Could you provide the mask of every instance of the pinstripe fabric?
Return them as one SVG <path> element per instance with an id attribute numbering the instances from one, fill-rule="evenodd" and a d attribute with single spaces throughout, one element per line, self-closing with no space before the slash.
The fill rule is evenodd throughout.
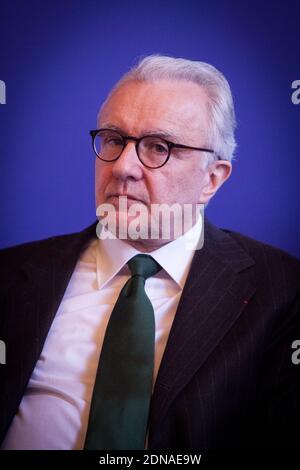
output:
<path id="1" fill-rule="evenodd" d="M 300 261 L 277 249 L 234 232 L 220 230 L 205 220 L 205 246 L 195 254 L 190 272 L 178 307 L 158 374 L 152 398 L 148 448 L 153 450 L 259 448 L 285 446 L 295 447 L 300 444 L 300 367 L 291 362 L 291 343 L 300 336 Z M 1 366 L 0 398 L 1 402 L 0 435 L 2 439 L 17 409 L 73 270 L 78 257 L 95 233 L 96 223 L 79 233 L 57 237 L 4 250 L 0 253 L 1 263 L 1 301 L 0 337 L 7 343 L 7 366 Z"/>

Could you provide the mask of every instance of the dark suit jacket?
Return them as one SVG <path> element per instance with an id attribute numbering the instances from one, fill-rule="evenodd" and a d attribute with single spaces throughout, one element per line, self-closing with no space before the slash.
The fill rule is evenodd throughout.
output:
<path id="1" fill-rule="evenodd" d="M 300 338 L 300 261 L 280 250 L 233 232 L 218 229 L 206 220 L 204 247 L 196 252 L 171 330 L 156 382 L 151 404 L 149 438 L 149 449 L 228 449 L 232 448 L 297 447 L 300 443 L 300 366 L 292 363 L 292 342 Z M 1 297 L 0 338 L 6 342 L 7 365 L 0 365 L 1 380 L 0 389 L 1 410 L 0 436 L 2 440 L 17 410 L 32 372 L 42 350 L 47 334 L 65 291 L 79 255 L 95 235 L 96 223 L 78 233 L 54 237 L 6 249 L 0 253 L 1 267 Z"/>

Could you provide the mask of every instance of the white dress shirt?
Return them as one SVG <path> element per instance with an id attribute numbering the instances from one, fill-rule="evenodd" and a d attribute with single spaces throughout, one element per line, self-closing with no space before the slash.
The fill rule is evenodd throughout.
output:
<path id="1" fill-rule="evenodd" d="M 92 395 L 103 340 L 110 315 L 121 289 L 131 275 L 126 263 L 139 252 L 123 240 L 94 239 L 79 258 L 46 339 L 42 352 L 33 372 L 17 413 L 14 418 L 3 443 L 1 449 L 63 449 L 67 450 L 83 448 L 85 439 Z M 155 250 L 150 254 L 164 269 L 146 281 L 145 290 L 153 305 L 155 317 L 155 349 L 154 384 L 172 324 L 198 240 L 189 241 L 188 249 L 185 235 Z M 201 216 L 193 229 L 200 236 L 202 228 Z"/>

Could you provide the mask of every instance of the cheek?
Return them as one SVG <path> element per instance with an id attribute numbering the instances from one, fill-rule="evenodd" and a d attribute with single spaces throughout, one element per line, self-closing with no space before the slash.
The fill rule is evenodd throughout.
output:
<path id="1" fill-rule="evenodd" d="M 100 164 L 96 161 L 95 170 L 95 189 L 97 205 L 98 204 L 104 201 L 104 192 L 111 179 L 111 167 L 107 165 L 107 166 L 101 164 L 101 161 Z"/>
<path id="2" fill-rule="evenodd" d="M 200 195 L 205 182 L 205 178 L 206 172 L 198 165 L 191 166 L 186 164 L 185 167 L 177 171 L 170 171 L 165 175 L 164 182 L 161 187 L 164 187 L 164 202 L 195 203 L 199 202 Z"/>

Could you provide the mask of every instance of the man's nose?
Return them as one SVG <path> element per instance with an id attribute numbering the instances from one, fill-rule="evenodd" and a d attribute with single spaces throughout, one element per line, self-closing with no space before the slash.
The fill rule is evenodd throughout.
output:
<path id="1" fill-rule="evenodd" d="M 135 142 L 129 141 L 125 146 L 119 158 L 113 163 L 113 167 L 112 172 L 115 178 L 120 179 L 125 179 L 130 178 L 138 180 L 142 178 L 143 174 L 143 166 L 138 157 L 136 150 Z"/>

